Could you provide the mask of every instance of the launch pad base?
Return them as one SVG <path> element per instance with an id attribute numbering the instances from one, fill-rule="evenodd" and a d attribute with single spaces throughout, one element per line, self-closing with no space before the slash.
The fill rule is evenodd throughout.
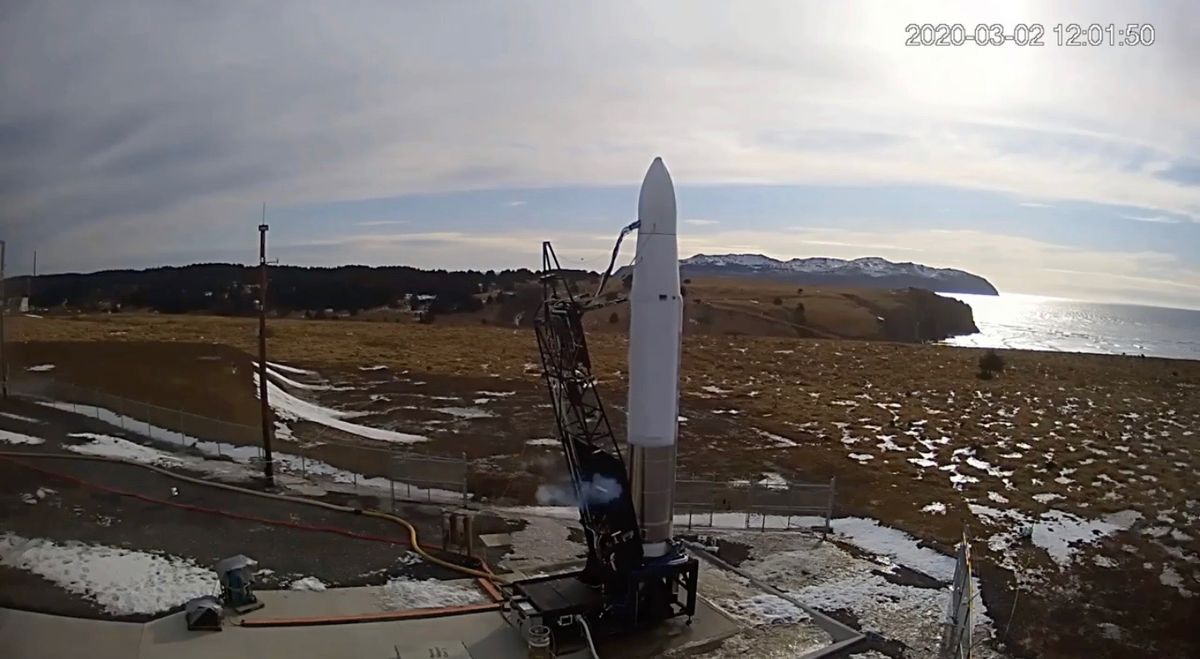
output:
<path id="1" fill-rule="evenodd" d="M 583 647 L 586 641 L 582 618 L 596 637 L 605 637 L 651 627 L 669 619 L 686 616 L 689 626 L 697 611 L 698 559 L 683 553 L 674 560 L 647 563 L 630 574 L 622 597 L 607 602 L 601 589 L 584 581 L 583 570 L 525 580 L 512 584 L 508 610 L 509 622 L 524 634 L 532 627 L 544 626 L 551 631 L 554 647 L 559 655 Z"/>

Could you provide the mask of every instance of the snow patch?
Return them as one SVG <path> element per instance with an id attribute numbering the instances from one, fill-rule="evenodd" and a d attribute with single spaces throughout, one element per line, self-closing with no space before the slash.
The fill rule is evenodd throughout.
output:
<path id="1" fill-rule="evenodd" d="M 920 511 L 930 514 L 946 514 L 946 505 L 941 502 L 933 502 L 923 507 Z"/>
<path id="2" fill-rule="evenodd" d="M 54 583 L 65 590 L 97 604 L 109 615 L 146 615 L 158 613 L 183 604 L 194 597 L 217 594 L 218 582 L 215 572 L 198 566 L 190 559 L 163 554 L 143 552 L 102 545 L 91 545 L 73 541 L 58 543 L 40 538 L 29 539 L 10 533 L 0 534 L 0 564 L 34 573 Z"/>
<path id="3" fill-rule="evenodd" d="M 1128 530 L 1141 516 L 1139 512 L 1128 510 L 1110 514 L 1100 519 L 1085 519 L 1064 511 L 1052 509 L 1033 519 L 1018 510 L 1000 510 L 977 504 L 970 504 L 969 509 L 988 526 L 1003 526 L 1004 530 L 991 536 L 987 543 L 992 551 L 1005 555 L 1018 538 L 1021 529 L 1031 529 L 1033 544 L 1043 549 L 1059 566 L 1067 566 L 1072 560 L 1074 554 L 1084 545 L 1092 544 L 1101 538 L 1121 530 Z"/>
<path id="4" fill-rule="evenodd" d="M 268 361 L 267 366 L 278 371 L 301 375 L 311 375 L 316 374 L 312 371 L 287 365 L 281 363 Z"/>
<path id="5" fill-rule="evenodd" d="M 64 445 L 65 450 L 82 454 L 110 457 L 166 467 L 175 467 L 180 466 L 185 462 L 178 457 L 157 449 L 141 445 L 122 438 L 87 432 L 69 433 L 70 437 L 90 440 L 88 444 L 78 445 Z"/>
<path id="6" fill-rule="evenodd" d="M 1118 564 L 1115 560 L 1101 555 L 1095 555 L 1092 559 L 1093 564 L 1099 567 L 1110 568 L 1116 568 Z"/>
<path id="7" fill-rule="evenodd" d="M 799 446 L 797 442 L 786 437 L 758 428 L 750 428 L 758 435 L 772 442 L 774 445 L 768 448 L 789 448 Z"/>
<path id="8" fill-rule="evenodd" d="M 52 488 L 40 487 L 33 493 L 22 493 L 21 497 L 20 497 L 23 502 L 30 505 L 34 505 L 49 496 L 58 492 Z"/>
<path id="9" fill-rule="evenodd" d="M 917 540 L 903 531 L 882 525 L 875 519 L 849 517 L 833 521 L 833 529 L 836 534 L 849 540 L 852 544 L 876 554 L 890 557 L 898 563 L 937 579 L 948 582 L 952 580 L 955 567 L 955 559 L 928 548 L 920 546 Z"/>
<path id="10" fill-rule="evenodd" d="M 778 473 L 770 472 L 763 472 L 763 478 L 758 481 L 758 485 L 762 485 L 770 489 L 788 489 L 788 483 L 786 479 Z"/>
<path id="11" fill-rule="evenodd" d="M 261 458 L 261 448 L 256 446 L 245 446 L 202 440 L 179 432 L 168 430 L 100 407 L 53 401 L 38 401 L 40 405 L 84 415 L 108 423 L 133 429 L 138 434 L 155 441 L 192 449 L 208 457 L 227 458 L 235 463 L 188 456 L 173 456 L 185 461 L 183 466 L 207 472 L 220 478 L 242 480 L 250 476 L 246 465 L 253 465 L 253 471 L 257 473 L 256 461 Z M 370 477 L 335 467 L 325 462 L 294 454 L 276 452 L 273 457 L 278 471 L 312 478 L 317 477 L 341 484 L 389 493 L 393 482 L 383 477 Z M 410 485 L 401 481 L 394 481 L 397 496 L 415 499 L 449 502 L 462 501 L 462 493 L 436 488 L 424 488 Z"/>
<path id="12" fill-rule="evenodd" d="M 273 382 L 268 382 L 268 398 L 272 408 L 284 420 L 305 420 L 366 438 L 380 441 L 407 444 L 428 441 L 428 437 L 407 433 L 365 426 L 343 420 L 348 417 L 359 416 L 367 413 L 331 409 L 301 399 L 287 392 Z M 258 376 L 255 372 L 254 377 L 257 392 Z"/>
<path id="13" fill-rule="evenodd" d="M 45 440 L 41 438 L 29 436 L 24 434 L 0 429 L 0 443 L 35 445 L 43 444 Z"/>
<path id="14" fill-rule="evenodd" d="M 29 372 L 47 372 L 55 369 L 57 365 L 46 363 L 48 364 L 41 364 L 28 367 L 25 370 Z"/>
<path id="15" fill-rule="evenodd" d="M 488 601 L 473 581 L 414 580 L 405 578 L 397 578 L 389 581 L 382 588 L 380 596 L 383 606 L 390 610 L 401 610 L 469 605 L 483 603 Z"/>
<path id="16" fill-rule="evenodd" d="M 439 412 L 461 419 L 468 419 L 491 418 L 497 416 L 493 412 L 477 407 L 452 407 L 447 407 L 431 408 L 435 411 Z"/>
<path id="17" fill-rule="evenodd" d="M 10 412 L 0 412 L 0 417 L 6 418 L 32 424 L 44 424 L 44 421 L 30 417 Z"/>
<path id="18" fill-rule="evenodd" d="M 304 591 L 321 592 L 327 590 L 327 585 L 316 577 L 308 576 L 294 580 L 288 585 L 288 589 L 296 591 Z"/>
<path id="19" fill-rule="evenodd" d="M 1183 577 L 1170 565 L 1164 566 L 1159 576 L 1160 583 L 1166 586 L 1175 588 L 1184 598 L 1191 598 L 1194 594 L 1184 586 Z"/>
<path id="20" fill-rule="evenodd" d="M 313 384 L 301 382 L 290 378 L 275 370 L 268 364 L 266 371 L 269 378 L 288 386 L 297 389 L 321 391 L 342 391 L 353 390 L 355 387 L 345 386 L 336 386 L 328 384 Z M 252 363 L 257 367 L 257 361 Z"/>
<path id="21" fill-rule="evenodd" d="M 760 594 L 749 598 L 740 600 L 725 599 L 720 601 L 722 608 L 734 615 L 754 624 L 779 625 L 793 624 L 811 619 L 808 614 L 792 602 L 772 594 Z"/>

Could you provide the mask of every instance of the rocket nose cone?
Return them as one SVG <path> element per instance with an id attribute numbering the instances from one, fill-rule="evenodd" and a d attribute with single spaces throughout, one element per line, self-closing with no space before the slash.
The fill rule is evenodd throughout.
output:
<path id="1" fill-rule="evenodd" d="M 643 181 L 639 197 L 638 216 L 640 224 L 639 233 L 647 233 L 676 234 L 676 204 L 672 180 L 661 158 L 657 156 L 650 166 Z"/>

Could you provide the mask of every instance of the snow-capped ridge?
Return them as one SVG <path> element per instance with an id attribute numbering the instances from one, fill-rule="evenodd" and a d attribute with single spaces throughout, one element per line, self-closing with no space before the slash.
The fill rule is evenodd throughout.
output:
<path id="1" fill-rule="evenodd" d="M 684 275 L 759 276 L 815 285 L 862 286 L 877 288 L 897 288 L 916 287 L 940 292 L 988 294 L 997 295 L 995 287 L 982 277 L 959 269 L 934 267 L 911 262 L 893 262 L 880 257 L 862 257 L 850 260 L 831 257 L 794 258 L 784 261 L 760 254 L 741 253 L 720 255 L 698 254 L 679 261 Z"/>

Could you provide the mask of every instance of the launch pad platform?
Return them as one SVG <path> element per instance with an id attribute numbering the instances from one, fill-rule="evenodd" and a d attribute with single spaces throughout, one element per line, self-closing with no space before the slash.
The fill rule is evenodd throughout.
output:
<path id="1" fill-rule="evenodd" d="M 544 626 L 550 631 L 557 647 L 582 647 L 586 640 L 582 619 L 590 626 L 590 632 L 597 637 L 628 633 L 656 625 L 672 619 L 682 619 L 690 626 L 697 612 L 699 564 L 696 558 L 683 554 L 674 560 L 647 564 L 629 573 L 623 595 L 606 597 L 600 589 L 586 582 L 586 570 L 582 570 L 532 578 L 510 585 L 509 622 L 524 633 L 533 627 Z"/>
<path id="2" fill-rule="evenodd" d="M 349 656 L 424 659 L 434 656 L 456 659 L 525 659 L 529 653 L 524 639 L 495 611 L 428 619 L 300 627 L 250 628 L 229 624 L 220 633 L 187 631 L 182 612 L 144 623 L 83 619 L 0 608 L 0 645 L 8 658 L 69 659 L 85 654 L 96 659 L 212 659 L 247 659 L 270 656 L 304 657 L 308 659 L 339 659 Z M 738 632 L 740 626 L 712 606 L 702 601 L 697 608 L 695 625 L 671 624 L 621 639 L 596 639 L 602 657 L 650 658 L 686 646 L 718 642 Z M 591 654 L 585 649 L 559 658 L 590 659 Z M 274 591 L 264 591 L 269 610 L 274 602 Z M 327 597 L 333 590 L 315 594 Z"/>

